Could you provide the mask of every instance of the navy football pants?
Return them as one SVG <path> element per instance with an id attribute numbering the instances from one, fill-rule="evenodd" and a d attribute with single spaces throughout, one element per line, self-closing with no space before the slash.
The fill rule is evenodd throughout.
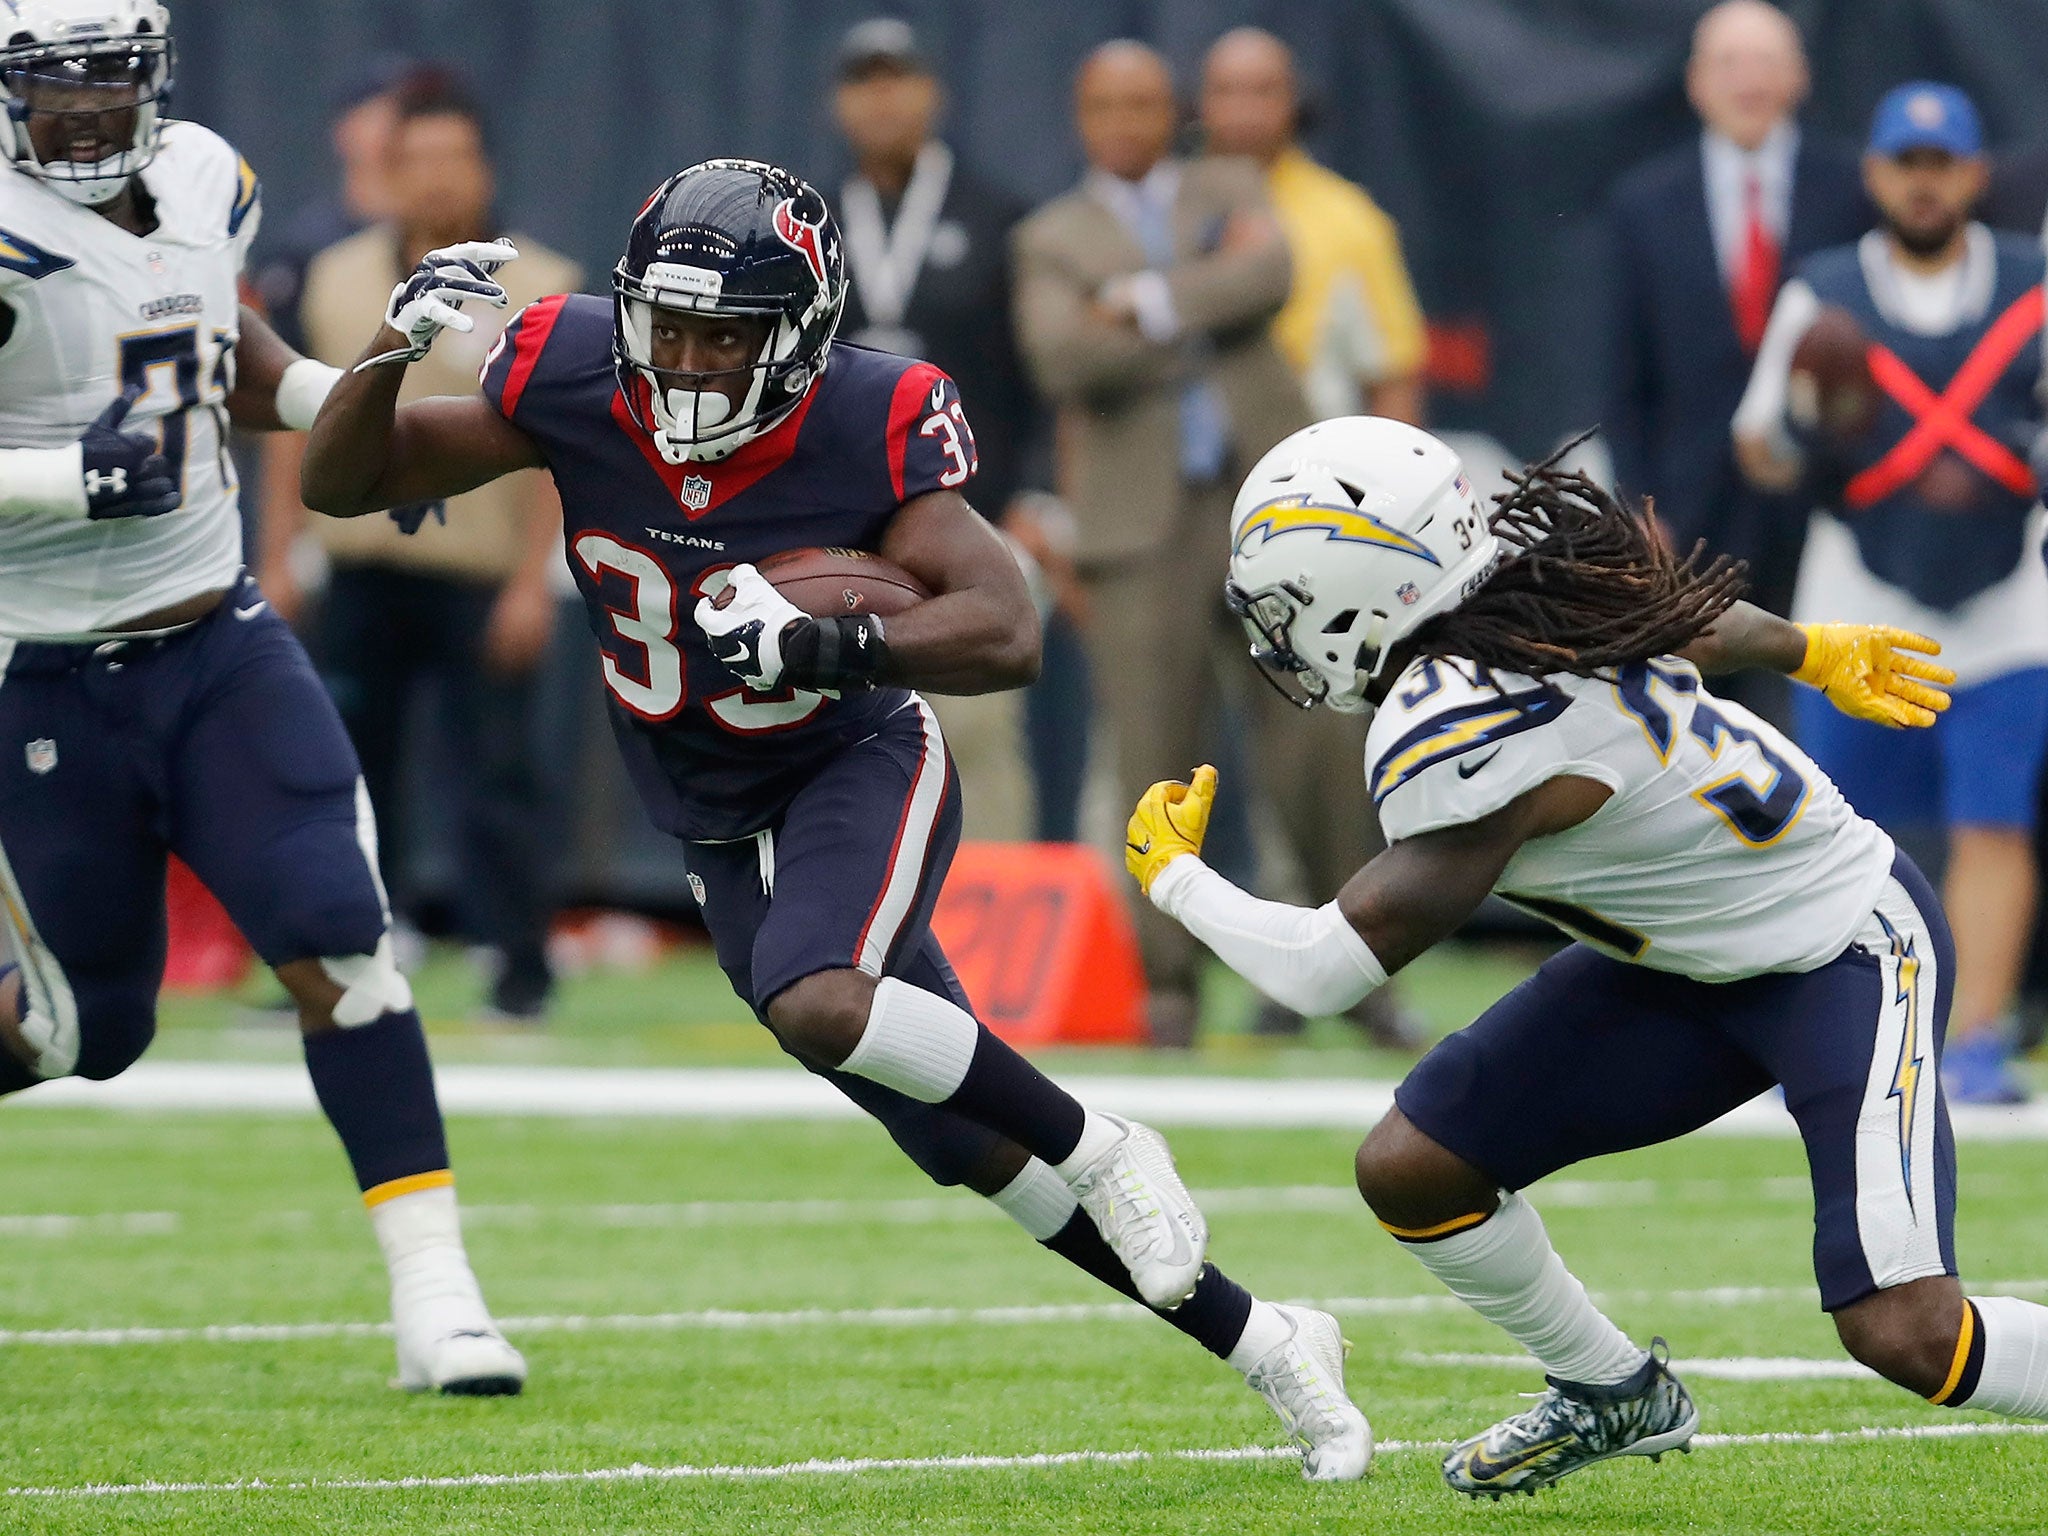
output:
<path id="1" fill-rule="evenodd" d="M 1835 1311 L 1879 1289 L 1956 1271 L 1953 1240 L 1955 1148 L 1937 1068 L 1953 990 L 1954 945 L 1939 903 L 1919 870 L 1901 854 L 1864 932 L 1838 959 L 1813 971 L 1710 984 L 1612 959 L 1578 943 L 1562 951 L 1468 1028 L 1440 1042 L 1397 1089 L 1396 1104 L 1419 1129 L 1506 1188 L 1518 1190 L 1581 1160 L 1668 1141 L 1710 1123 L 1778 1083 L 1806 1146 L 1815 1201 L 1814 1265 L 1824 1308 Z"/>
<path id="2" fill-rule="evenodd" d="M 10 927 L 27 924 L 47 982 L 76 1014 L 79 1075 L 104 1080 L 140 1057 L 152 1037 L 166 944 L 166 854 L 179 855 L 214 893 L 268 965 L 374 953 L 387 923 L 373 858 L 375 835 L 354 752 L 327 694 L 293 634 L 246 577 L 210 617 L 168 638 L 82 645 L 0 641 L 0 885 L 17 907 Z"/>
<path id="3" fill-rule="evenodd" d="M 968 999 L 929 928 L 930 919 L 961 834 L 961 795 L 937 721 L 924 701 L 912 699 L 869 738 L 840 752 L 796 795 L 772 827 L 739 842 L 687 844 L 687 864 L 719 962 L 739 995 L 765 1024 L 767 1004 L 805 976 L 839 968 L 891 976 L 969 1008 Z M 804 1063 L 882 1124 L 910 1158 L 941 1186 L 964 1183 L 1000 1140 L 996 1132 L 941 1107 L 925 1104 L 870 1080 Z"/>

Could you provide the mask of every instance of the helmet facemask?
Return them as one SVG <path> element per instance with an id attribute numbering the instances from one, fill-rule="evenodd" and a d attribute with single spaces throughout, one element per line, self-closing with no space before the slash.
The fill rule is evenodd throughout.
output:
<path id="1" fill-rule="evenodd" d="M 1304 710 L 1325 706 L 1338 713 L 1361 714 L 1372 708 L 1366 692 L 1385 657 L 1379 638 L 1385 627 L 1385 614 L 1360 615 L 1356 610 L 1334 614 L 1320 633 L 1314 633 L 1309 613 L 1316 600 L 1305 586 L 1292 580 L 1251 592 L 1234 580 L 1225 583 L 1225 601 L 1252 640 L 1251 655 L 1262 677 L 1291 703 Z"/>
<path id="2" fill-rule="evenodd" d="M 14 167 L 71 201 L 91 208 L 113 200 L 157 155 L 171 84 L 175 50 L 168 36 L 140 33 L 88 42 L 47 43 L 28 41 L 0 49 L 0 103 L 7 113 L 0 150 Z M 38 151 L 36 138 L 54 136 L 62 147 L 47 159 Z M 74 150 L 99 150 L 92 159 L 73 158 Z"/>
<path id="3" fill-rule="evenodd" d="M 645 392 L 627 390 L 627 402 L 636 424 L 652 436 L 666 463 L 675 464 L 720 461 L 781 423 L 798 404 L 812 381 L 811 371 L 793 356 L 801 333 L 776 306 L 694 302 L 671 291 L 650 291 L 621 279 L 617 301 L 620 363 L 647 386 Z M 658 368 L 653 352 L 656 310 L 768 320 L 768 332 L 755 359 L 743 368 L 720 373 L 682 373 Z M 736 405 L 714 384 L 732 379 L 738 373 L 750 380 Z"/>

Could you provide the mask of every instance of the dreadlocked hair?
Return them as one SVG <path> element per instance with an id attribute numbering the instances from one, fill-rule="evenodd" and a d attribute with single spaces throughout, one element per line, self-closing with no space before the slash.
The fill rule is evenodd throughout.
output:
<path id="1" fill-rule="evenodd" d="M 1564 469 L 1560 461 L 1585 439 L 1579 438 L 1524 472 L 1507 474 L 1513 489 L 1498 496 L 1491 526 L 1508 550 L 1505 560 L 1469 599 L 1421 627 L 1409 641 L 1414 656 L 1458 658 L 1507 672 L 1538 676 L 1561 672 L 1586 676 L 1680 650 L 1711 627 L 1745 592 L 1746 564 L 1720 555 L 1702 568 L 1703 540 L 1681 561 L 1656 537 L 1653 511 L 1646 502 L 1640 516 L 1584 474 Z"/>

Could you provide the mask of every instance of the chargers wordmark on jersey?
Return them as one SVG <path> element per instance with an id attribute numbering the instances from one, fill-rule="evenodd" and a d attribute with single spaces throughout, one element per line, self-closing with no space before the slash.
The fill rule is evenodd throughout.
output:
<path id="1" fill-rule="evenodd" d="M 1263 541 L 1294 532 L 1316 531 L 1330 540 L 1368 544 L 1409 554 L 1436 566 L 1442 563 L 1426 546 L 1370 514 L 1316 504 L 1305 496 L 1274 502 L 1254 513 L 1241 528 L 1235 551 L 1241 555 Z"/>

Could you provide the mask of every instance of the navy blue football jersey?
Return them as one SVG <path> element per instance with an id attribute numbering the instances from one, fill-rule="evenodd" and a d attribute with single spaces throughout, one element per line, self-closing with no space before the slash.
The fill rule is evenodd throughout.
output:
<path id="1" fill-rule="evenodd" d="M 544 299 L 517 315 L 483 368 L 484 396 L 538 445 L 565 504 L 566 554 L 600 650 L 613 725 L 632 776 L 656 825 L 678 837 L 709 842 L 747 836 L 770 824 L 822 763 L 841 748 L 872 734 L 908 697 L 898 688 L 848 694 L 838 699 L 786 688 L 766 695 L 747 688 L 712 656 L 692 614 L 709 581 L 733 566 L 806 546 L 876 550 L 896 511 L 921 493 L 963 487 L 977 468 L 973 440 L 952 380 L 932 365 L 843 343 L 833 346 L 825 373 L 799 408 L 780 426 L 718 463 L 669 466 L 631 416 L 613 370 L 613 307 L 607 299 L 577 295 Z"/>

